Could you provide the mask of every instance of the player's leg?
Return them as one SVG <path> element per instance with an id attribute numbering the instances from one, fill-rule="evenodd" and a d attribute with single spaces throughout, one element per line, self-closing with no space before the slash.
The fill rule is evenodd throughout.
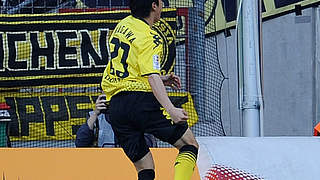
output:
<path id="1" fill-rule="evenodd" d="M 155 176 L 154 165 L 154 163 L 151 152 L 148 152 L 144 157 L 139 160 L 135 162 L 134 161 L 134 165 L 138 173 L 138 180 L 154 180 Z"/>
<path id="2" fill-rule="evenodd" d="M 127 156 L 131 161 L 134 165 L 137 171 L 138 175 L 138 180 L 154 180 L 155 176 L 154 165 L 153 158 L 148 146 L 145 141 L 144 134 L 140 132 L 138 132 L 133 129 L 130 129 L 127 125 L 127 128 L 122 130 L 118 127 L 122 127 L 120 126 L 116 126 L 114 125 L 113 127 L 115 135 L 119 141 L 119 144 L 124 151 Z M 125 126 L 123 125 L 122 125 L 123 128 Z"/>
<path id="3" fill-rule="evenodd" d="M 174 146 L 178 149 L 182 148 L 185 145 L 192 145 L 196 147 L 198 149 L 199 146 L 191 130 L 188 128 L 181 138 L 177 140 L 174 144 Z"/>
<path id="4" fill-rule="evenodd" d="M 138 175 L 138 180 L 154 180 L 155 177 L 154 164 L 151 152 L 150 152 L 149 148 L 146 143 L 144 138 L 144 134 L 140 132 L 135 132 L 135 131 L 128 128 L 124 130 L 120 130 L 119 126 L 113 126 L 114 131 L 116 136 L 119 141 L 119 144 L 124 151 L 127 156 L 131 161 L 134 165 L 137 171 Z"/>
<path id="5" fill-rule="evenodd" d="M 136 112 L 136 117 L 139 117 L 141 123 L 139 127 L 144 127 L 145 132 L 152 134 L 156 137 L 161 140 L 169 143 L 177 147 L 180 152 L 177 158 L 175 168 L 175 180 L 189 180 L 192 176 L 196 161 L 198 152 L 198 144 L 191 131 L 188 127 L 187 123 L 179 124 L 175 124 L 169 119 L 167 119 L 160 107 L 160 105 L 154 96 L 151 93 L 150 96 L 145 96 L 144 100 L 143 113 L 139 112 Z M 146 102 L 150 102 L 147 105 Z"/>
<path id="6" fill-rule="evenodd" d="M 132 116 L 132 109 L 135 109 L 138 96 L 132 93 L 122 93 L 115 96 L 111 99 L 110 106 L 110 122 L 115 135 L 117 139 L 119 144 L 124 151 L 127 156 L 135 166 L 138 173 L 138 180 L 154 180 L 154 165 L 152 157 L 149 148 L 146 143 L 143 132 L 138 128 L 140 123 L 138 120 L 141 118 L 138 116 Z"/>
<path id="7" fill-rule="evenodd" d="M 197 159 L 198 151 L 199 146 L 191 130 L 188 128 L 181 138 L 174 143 L 174 145 L 178 150 L 179 148 L 179 153 L 176 159 L 175 164 L 175 175 L 174 180 L 187 180 L 191 179 L 196 163 Z"/>
<path id="8" fill-rule="evenodd" d="M 179 149 L 179 153 L 176 159 L 175 168 L 175 180 L 190 180 L 195 166 L 198 152 L 198 144 L 191 131 L 188 127 L 187 123 L 181 124 L 174 124 L 164 117 L 161 112 L 158 119 L 154 118 L 149 121 L 155 123 L 152 127 L 147 129 L 149 134 L 149 132 L 159 139 L 163 141 L 167 142 L 173 145 Z"/>

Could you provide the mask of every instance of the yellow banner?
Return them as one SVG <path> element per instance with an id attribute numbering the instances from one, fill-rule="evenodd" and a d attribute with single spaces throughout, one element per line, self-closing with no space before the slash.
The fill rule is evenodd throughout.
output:
<path id="1" fill-rule="evenodd" d="M 10 106 L 9 112 L 11 117 L 10 131 L 11 141 L 47 140 L 70 140 L 74 139 L 78 128 L 84 123 L 88 117 L 88 113 L 94 109 L 96 99 L 100 93 L 60 93 L 56 92 L 52 93 L 11 93 L 0 93 L 0 102 L 4 102 Z M 188 113 L 189 118 L 188 123 L 190 127 L 198 121 L 198 117 L 190 93 L 168 93 L 173 104 L 177 107 L 184 108 Z"/>
<path id="2" fill-rule="evenodd" d="M 0 15 L 0 89 L 4 89 L 17 87 L 55 85 L 60 84 L 68 85 L 73 84 L 97 84 L 101 82 L 102 74 L 108 61 L 110 52 L 109 51 L 108 40 L 110 35 L 118 22 L 130 14 L 129 10 L 119 10 L 114 11 L 52 14 L 42 14 L 14 15 L 4 14 Z M 166 72 L 172 71 L 167 67 L 175 61 L 175 49 L 176 10 L 171 8 L 166 8 L 163 12 L 161 21 L 154 25 L 154 29 L 160 34 L 165 43 L 164 50 L 166 58 L 161 65 L 162 70 Z M 172 48 L 174 51 L 167 51 Z"/>

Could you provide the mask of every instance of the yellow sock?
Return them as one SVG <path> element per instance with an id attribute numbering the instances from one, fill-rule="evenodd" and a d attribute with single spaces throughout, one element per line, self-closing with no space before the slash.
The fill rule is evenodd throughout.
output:
<path id="1" fill-rule="evenodd" d="M 190 180 L 192 176 L 196 164 L 197 156 L 197 148 L 191 145 L 185 145 L 180 149 L 180 153 L 178 155 L 176 159 L 175 166 L 175 173 L 174 180 Z"/>

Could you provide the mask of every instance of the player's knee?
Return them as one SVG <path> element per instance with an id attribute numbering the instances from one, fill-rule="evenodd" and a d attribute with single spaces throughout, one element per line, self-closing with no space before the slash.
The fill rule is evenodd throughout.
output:
<path id="1" fill-rule="evenodd" d="M 197 148 L 198 150 L 199 146 L 199 145 L 196 139 L 195 138 L 195 137 L 190 129 L 188 129 L 183 138 L 184 143 L 187 145 L 191 145 Z"/>
<path id="2" fill-rule="evenodd" d="M 197 141 L 196 140 L 194 146 L 198 149 L 199 149 L 199 145 Z"/>
<path id="3" fill-rule="evenodd" d="M 193 135 L 191 134 L 186 134 L 186 135 L 179 139 L 174 145 L 176 148 L 180 149 L 184 146 L 187 145 L 191 145 L 198 149 L 199 149 L 199 145 L 197 141 Z"/>
<path id="4" fill-rule="evenodd" d="M 191 138 L 187 141 L 185 141 L 186 145 L 191 145 L 198 149 L 199 149 L 199 145 L 196 139 L 194 138 L 195 137 Z"/>
<path id="5" fill-rule="evenodd" d="M 154 180 L 155 176 L 155 171 L 152 169 L 144 169 L 140 171 L 139 170 L 138 176 L 138 180 Z"/>
<path id="6" fill-rule="evenodd" d="M 198 149 L 199 149 L 199 145 L 197 141 L 195 140 L 197 139 L 193 139 L 193 141 L 190 141 L 192 142 L 188 144 L 191 145 Z"/>

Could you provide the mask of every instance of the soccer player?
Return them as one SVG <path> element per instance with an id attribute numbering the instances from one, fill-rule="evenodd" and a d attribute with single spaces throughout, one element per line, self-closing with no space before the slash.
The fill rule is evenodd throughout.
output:
<path id="1" fill-rule="evenodd" d="M 138 173 L 138 180 L 153 180 L 155 177 L 154 164 L 152 156 L 144 139 L 143 133 L 149 133 L 161 140 L 169 143 L 179 149 L 179 153 L 176 160 L 175 167 L 175 180 L 187 180 L 191 179 L 196 162 L 198 151 L 198 144 L 187 124 L 188 115 L 184 109 L 174 107 L 168 97 L 165 86 L 170 86 L 174 88 L 181 88 L 180 78 L 174 74 L 170 74 L 165 76 L 160 76 L 160 65 L 163 52 L 162 41 L 158 34 L 151 28 L 153 24 L 159 20 L 163 4 L 161 0 L 130 0 L 130 5 L 131 15 L 122 20 L 115 28 L 110 38 L 110 46 L 111 58 L 105 70 L 101 84 L 108 101 L 110 100 L 110 117 L 111 125 L 118 140 L 120 145 L 126 154 L 133 163 Z M 164 115 L 163 108 L 170 114 L 170 120 Z"/>

